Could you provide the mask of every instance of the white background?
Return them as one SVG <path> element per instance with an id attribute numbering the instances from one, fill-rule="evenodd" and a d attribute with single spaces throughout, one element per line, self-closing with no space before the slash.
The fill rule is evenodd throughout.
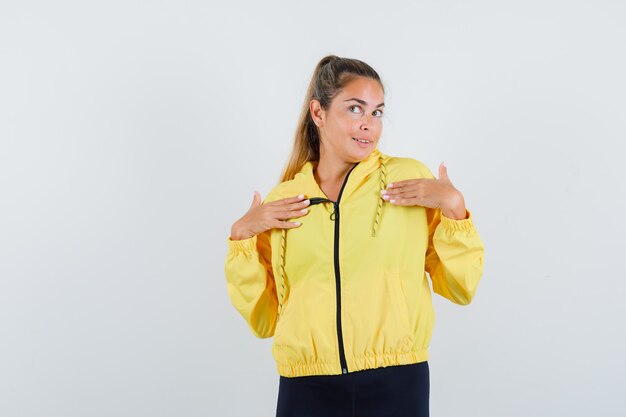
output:
<path id="1" fill-rule="evenodd" d="M 436 326 L 430 349 L 431 415 L 438 417 L 623 416 L 626 412 L 624 234 L 626 213 L 624 151 L 626 136 L 626 5 L 620 1 L 542 1 L 292 2 L 267 1 L 215 4 L 210 1 L 0 2 L 0 413 L 3 417 L 274 416 L 279 379 L 271 353 L 272 339 L 256 339 L 228 299 L 223 268 L 230 225 L 247 211 L 256 189 L 265 197 L 277 181 L 289 152 L 308 81 L 318 60 L 328 53 L 364 60 L 379 71 L 386 89 L 385 126 L 379 147 L 383 153 L 419 159 L 437 175 L 438 164 L 445 160 L 451 180 L 462 191 L 486 247 L 484 276 L 472 304 L 462 307 L 435 296 Z"/>

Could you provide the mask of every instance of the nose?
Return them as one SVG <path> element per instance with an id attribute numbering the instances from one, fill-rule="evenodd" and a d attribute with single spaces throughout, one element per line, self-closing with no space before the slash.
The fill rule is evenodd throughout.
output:
<path id="1" fill-rule="evenodd" d="M 371 128 L 372 124 L 372 118 L 374 117 L 370 114 L 363 114 L 361 124 L 361 129 L 367 130 Z"/>

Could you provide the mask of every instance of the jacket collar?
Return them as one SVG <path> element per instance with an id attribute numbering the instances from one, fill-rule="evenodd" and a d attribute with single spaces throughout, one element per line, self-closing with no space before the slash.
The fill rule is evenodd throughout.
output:
<path id="1" fill-rule="evenodd" d="M 358 187 L 369 175 L 377 170 L 381 165 L 381 159 L 386 158 L 386 155 L 382 154 L 377 147 L 363 160 L 358 162 L 348 176 L 347 182 L 341 196 L 342 200 L 347 197 L 358 188 Z M 294 176 L 294 180 L 299 180 L 300 185 L 304 186 L 304 192 L 310 197 L 326 197 L 314 178 L 313 172 L 316 162 L 311 161 L 307 161 L 301 168 L 298 173 Z"/>

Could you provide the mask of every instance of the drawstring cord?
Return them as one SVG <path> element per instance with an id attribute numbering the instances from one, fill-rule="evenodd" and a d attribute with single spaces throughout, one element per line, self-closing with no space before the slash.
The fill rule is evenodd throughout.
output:
<path id="1" fill-rule="evenodd" d="M 278 301 L 279 299 L 278 318 L 282 314 L 283 302 L 285 294 L 284 295 L 285 287 L 285 257 L 286 249 L 285 251 L 286 241 L 286 229 L 281 229 L 281 242 L 280 261 L 281 291 L 280 289 L 279 294 Z"/>
<path id="2" fill-rule="evenodd" d="M 377 231 L 382 213 L 383 207 L 383 202 L 382 195 L 379 191 L 379 196 L 377 210 L 373 226 L 372 237 L 376 237 Z M 386 166 L 381 155 L 379 159 L 381 165 L 380 168 L 380 192 L 386 188 Z"/>

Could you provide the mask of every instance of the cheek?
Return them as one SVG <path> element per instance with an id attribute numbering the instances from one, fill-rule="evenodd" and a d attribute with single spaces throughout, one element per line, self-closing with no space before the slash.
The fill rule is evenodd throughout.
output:
<path id="1" fill-rule="evenodd" d="M 351 136 L 354 132 L 359 130 L 359 125 L 357 121 L 353 120 L 349 117 L 344 117 L 336 121 L 337 132 L 345 136 Z"/>
<path id="2" fill-rule="evenodd" d="M 373 124 L 372 128 L 376 133 L 377 131 L 377 137 L 382 131 L 382 129 L 383 125 L 382 120 L 378 120 Z"/>

